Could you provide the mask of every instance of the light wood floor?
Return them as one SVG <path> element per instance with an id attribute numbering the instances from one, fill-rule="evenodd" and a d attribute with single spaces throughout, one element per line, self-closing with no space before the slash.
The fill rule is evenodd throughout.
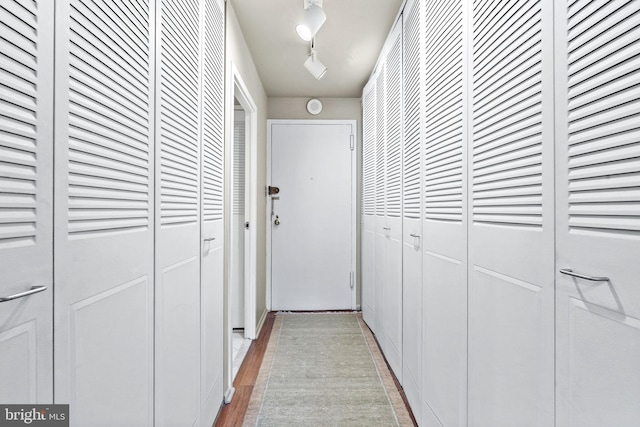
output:
<path id="1" fill-rule="evenodd" d="M 271 311 L 268 314 L 259 336 L 251 345 L 234 381 L 235 393 L 230 404 L 224 406 L 221 410 L 214 424 L 214 427 L 240 427 L 247 409 L 253 389 L 255 385 L 258 374 L 271 334 L 276 313 Z M 391 373 L 398 389 L 412 418 L 414 426 L 418 426 L 417 425 L 402 389 L 395 376 Z"/>

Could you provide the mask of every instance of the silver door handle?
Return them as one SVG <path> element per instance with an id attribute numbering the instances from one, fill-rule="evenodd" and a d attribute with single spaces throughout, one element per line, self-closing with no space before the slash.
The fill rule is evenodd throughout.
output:
<path id="1" fill-rule="evenodd" d="M 12 295 L 5 297 L 0 297 L 0 302 L 4 302 L 13 300 L 41 292 L 47 289 L 47 287 L 45 286 L 33 286 L 30 290 Z"/>
<path id="2" fill-rule="evenodd" d="M 603 277 L 591 276 L 582 274 L 575 272 L 571 269 L 562 269 L 561 268 L 560 273 L 571 276 L 579 278 L 590 281 L 599 282 L 605 282 L 610 281 L 609 277 Z"/>
<path id="3" fill-rule="evenodd" d="M 390 231 L 392 229 L 389 227 L 383 227 L 384 230 Z"/>
<path id="4" fill-rule="evenodd" d="M 410 234 L 410 237 L 419 238 L 420 238 L 420 235 L 414 234 Z"/>
<path id="5" fill-rule="evenodd" d="M 214 237 L 209 238 L 203 239 L 203 242 L 210 242 L 216 240 L 216 238 Z"/>

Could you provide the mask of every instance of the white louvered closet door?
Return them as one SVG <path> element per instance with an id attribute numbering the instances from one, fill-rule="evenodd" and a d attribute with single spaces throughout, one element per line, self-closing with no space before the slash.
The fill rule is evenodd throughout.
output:
<path id="1" fill-rule="evenodd" d="M 55 395 L 56 403 L 70 403 L 72 426 L 94 425 L 98 413 L 103 425 L 119 425 L 125 418 L 131 425 L 150 426 L 153 422 L 153 190 L 153 74 L 153 6 L 143 1 L 133 3 L 96 0 L 90 1 L 56 1 L 55 140 Z"/>
<path id="2" fill-rule="evenodd" d="M 224 3 L 220 0 L 206 0 L 204 7 L 204 38 L 202 48 L 204 52 L 203 72 L 202 127 L 202 156 L 201 195 L 202 199 L 201 230 L 201 412 L 201 425 L 208 427 L 212 425 L 222 402 L 224 389 L 223 380 L 224 305 L 223 280 L 223 237 L 224 233 L 223 212 L 224 92 Z"/>
<path id="3" fill-rule="evenodd" d="M 561 1 L 556 4 L 556 74 L 557 238 L 556 284 L 557 288 L 557 426 L 635 426 L 640 418 L 640 276 L 640 80 L 640 1 L 603 2 Z M 561 273 L 578 273 L 584 277 Z"/>
<path id="4" fill-rule="evenodd" d="M 470 186 L 469 289 L 468 417 L 472 425 L 503 426 L 548 426 L 553 424 L 554 376 L 554 246 L 553 43 L 552 0 L 524 0 L 505 2 L 473 1 L 472 24 L 472 151 L 469 163 Z"/>
<path id="5" fill-rule="evenodd" d="M 157 60 L 156 127 L 156 187 L 156 329 L 155 426 L 199 425 L 201 396 L 200 311 L 193 307 L 200 307 L 201 246 L 200 242 L 201 194 L 201 95 L 202 91 L 201 70 L 201 22 L 204 2 L 197 0 L 162 0 L 158 2 L 157 29 L 158 56 Z M 205 251 L 213 245 L 206 244 Z"/>
<path id="6" fill-rule="evenodd" d="M 423 400 L 422 411 L 423 421 L 426 426 L 449 425 L 466 425 L 467 333 L 467 230 L 468 222 L 467 207 L 468 109 L 469 105 L 468 86 L 468 44 L 465 38 L 468 30 L 466 23 L 470 7 L 461 0 L 449 0 L 445 1 L 427 0 L 424 11 L 425 29 L 423 54 L 425 58 L 424 156 L 423 267 L 423 332 L 422 349 L 423 365 L 422 392 Z"/>
<path id="7" fill-rule="evenodd" d="M 34 286 L 47 288 L 38 293 L 0 302 L 0 401 L 4 404 L 51 403 L 53 396 L 53 324 L 52 320 L 53 294 L 52 212 L 53 146 L 53 3 L 48 0 L 40 1 L 3 1 L 0 5 L 0 128 L 0 298 L 15 296 L 31 290 Z"/>
<path id="8" fill-rule="evenodd" d="M 232 166 L 232 198 L 231 217 L 229 233 L 231 235 L 230 242 L 230 254 L 229 289 L 231 304 L 230 308 L 231 320 L 231 328 L 238 328 L 243 329 L 245 325 L 244 294 L 245 266 L 245 238 L 247 234 L 244 223 L 248 220 L 245 215 L 246 194 L 245 190 L 246 176 L 246 118 L 243 108 L 235 108 L 233 115 L 233 149 L 231 162 Z"/>
<path id="9" fill-rule="evenodd" d="M 385 307 L 384 293 L 385 267 L 386 214 L 385 159 L 385 141 L 386 117 L 384 105 L 385 93 L 385 67 L 383 63 L 377 76 L 375 87 L 376 92 L 375 145 L 375 266 L 374 270 L 375 290 L 375 325 L 373 329 L 382 350 L 386 351 L 383 316 Z"/>
<path id="10" fill-rule="evenodd" d="M 385 179 L 386 225 L 384 230 L 386 234 L 384 264 L 383 300 L 385 305 L 383 318 L 385 335 L 383 340 L 385 344 L 385 355 L 398 380 L 402 383 L 402 197 L 402 72 L 402 27 L 400 19 L 392 35 L 393 43 L 386 59 L 385 76 L 385 101 L 384 105 L 386 122 L 385 143 Z"/>
<path id="11" fill-rule="evenodd" d="M 403 14 L 403 118 L 403 152 L 402 175 L 403 179 L 402 260 L 402 305 L 403 387 L 417 422 L 421 423 L 422 353 L 422 223 L 421 218 L 422 202 L 422 112 L 424 99 L 423 84 L 422 30 L 423 26 L 422 15 L 423 0 L 418 0 L 408 3 Z"/>
<path id="12" fill-rule="evenodd" d="M 376 88 L 375 83 L 366 87 L 364 92 L 363 113 L 362 186 L 361 224 L 362 234 L 361 251 L 362 275 L 361 304 L 364 320 L 375 334 L 376 302 L 376 285 L 375 280 L 376 258 L 375 252 L 376 236 L 376 112 Z"/>

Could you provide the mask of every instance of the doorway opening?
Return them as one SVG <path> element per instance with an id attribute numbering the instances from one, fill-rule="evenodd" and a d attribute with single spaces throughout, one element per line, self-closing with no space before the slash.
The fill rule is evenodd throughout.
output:
<path id="1" fill-rule="evenodd" d="M 227 252 L 226 339 L 226 385 L 225 402 L 229 402 L 234 394 L 233 381 L 251 342 L 257 335 L 256 308 L 256 297 L 257 235 L 256 231 L 257 203 L 257 108 L 248 90 L 235 66 L 231 63 L 231 70 L 227 102 L 228 108 L 226 142 L 226 166 L 227 211 Z"/>
<path id="2" fill-rule="evenodd" d="M 232 342 L 232 357 L 233 377 L 234 379 L 250 345 L 251 340 L 245 335 L 245 278 L 245 268 L 248 263 L 246 255 L 245 234 L 250 223 L 247 218 L 245 209 L 248 204 L 246 187 L 247 181 L 246 129 L 245 112 L 237 98 L 234 98 L 233 140 L 232 163 L 232 199 L 230 241 L 231 260 L 230 273 L 230 286 Z"/>

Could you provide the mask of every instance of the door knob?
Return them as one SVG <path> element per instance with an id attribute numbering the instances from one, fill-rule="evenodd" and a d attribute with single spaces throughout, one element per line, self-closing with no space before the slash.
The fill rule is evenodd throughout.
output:
<path id="1" fill-rule="evenodd" d="M 276 215 L 274 222 L 274 224 L 277 225 L 275 226 L 280 225 L 280 221 L 278 215 Z"/>

